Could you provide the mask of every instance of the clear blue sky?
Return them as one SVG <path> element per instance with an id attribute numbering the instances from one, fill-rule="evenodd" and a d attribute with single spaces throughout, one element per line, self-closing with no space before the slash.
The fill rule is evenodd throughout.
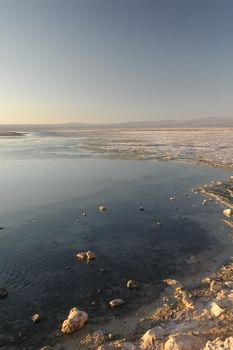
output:
<path id="1" fill-rule="evenodd" d="M 45 123 L 78 121 L 76 122 L 113 122 L 135 120 L 181 119 L 198 118 L 209 116 L 227 117 L 233 115 L 233 0 L 43 0 L 0 0 L 0 123 Z"/>

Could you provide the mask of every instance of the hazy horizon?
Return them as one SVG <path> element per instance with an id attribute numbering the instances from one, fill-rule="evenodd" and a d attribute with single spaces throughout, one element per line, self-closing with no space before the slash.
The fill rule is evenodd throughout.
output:
<path id="1" fill-rule="evenodd" d="M 233 31 L 232 17 L 233 13 L 233 3 L 226 0 L 221 1 L 211 0 L 202 1 L 168 0 L 112 0 L 108 1 L 76 0 L 67 1 L 63 0 L 20 0 L 2 0 L 0 4 L 0 51 L 1 55 L 0 74 L 0 124 L 48 124 L 71 123 L 110 124 L 126 122 L 199 119 L 215 115 L 224 118 L 233 115 L 232 95 L 233 91 L 233 48 L 231 44 Z"/>
<path id="2" fill-rule="evenodd" d="M 21 123 L 17 124 L 13 123 L 6 124 L 0 122 L 0 129 L 10 131 L 12 131 L 11 127 L 17 127 L 21 131 L 21 127 L 32 128 L 48 127 L 50 128 L 54 126 L 60 128 L 67 128 L 71 127 L 75 129 L 76 127 L 81 128 L 81 127 L 94 128 L 107 128 L 111 127 L 116 128 L 165 128 L 189 128 L 187 129 L 194 128 L 233 128 L 233 117 L 221 118 L 212 116 L 214 117 L 199 118 L 193 119 L 177 119 L 151 120 L 129 121 L 122 122 L 98 123 L 79 122 L 75 122 L 51 123 Z"/>

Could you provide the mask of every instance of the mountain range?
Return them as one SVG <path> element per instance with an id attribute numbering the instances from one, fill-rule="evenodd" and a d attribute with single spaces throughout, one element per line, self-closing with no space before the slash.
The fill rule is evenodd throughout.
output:
<path id="1" fill-rule="evenodd" d="M 96 124 L 84 123 L 80 123 L 72 122 L 74 123 L 52 124 L 18 124 L 20 125 L 12 124 L 0 124 L 0 130 L 5 131 L 29 131 L 33 130 L 70 129 L 100 128 L 233 128 L 233 118 L 206 117 L 208 118 L 184 120 L 168 120 L 146 121 L 138 121 L 115 123 L 112 124 L 108 123 Z"/>

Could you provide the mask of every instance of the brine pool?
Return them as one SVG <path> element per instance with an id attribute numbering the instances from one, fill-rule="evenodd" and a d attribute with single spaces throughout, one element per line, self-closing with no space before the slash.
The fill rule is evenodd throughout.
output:
<path id="1" fill-rule="evenodd" d="M 54 157 L 33 159 L 15 156 L 10 158 L 6 157 L 0 161 L 0 226 L 5 228 L 0 230 L 0 287 L 6 287 L 9 293 L 8 297 L 0 301 L 0 334 L 12 336 L 19 349 L 33 349 L 49 343 L 49 334 L 58 329 L 71 308 L 75 306 L 88 312 L 90 321 L 101 325 L 101 319 L 107 320 L 113 317 L 121 317 L 144 304 L 156 299 L 165 286 L 163 280 L 169 277 L 181 279 L 189 274 L 197 284 L 195 275 L 203 270 L 203 275 L 207 274 L 205 262 L 210 261 L 215 265 L 228 260 L 232 249 L 232 242 L 228 236 L 229 230 L 222 222 L 222 208 L 213 201 L 202 206 L 203 196 L 192 193 L 191 189 L 214 180 L 224 179 L 231 175 L 229 171 L 175 162 L 156 162 L 127 160 L 108 160 L 94 157 L 58 158 Z M 89 250 L 95 252 L 96 260 L 91 264 L 78 261 L 75 257 L 75 253 Z M 123 298 L 127 303 L 122 307 L 112 311 L 108 306 L 108 301 L 115 298 Z M 127 279 L 133 279 L 139 282 L 140 287 L 132 291 L 126 288 Z M 37 312 L 43 317 L 38 325 L 33 324 L 30 317 Z M 197 264 L 188 264 L 192 256 L 196 256 Z M 101 214 L 98 208 L 102 204 L 108 209 Z M 172 202 L 169 197 L 176 197 Z M 138 210 L 143 205 L 144 211 Z"/>

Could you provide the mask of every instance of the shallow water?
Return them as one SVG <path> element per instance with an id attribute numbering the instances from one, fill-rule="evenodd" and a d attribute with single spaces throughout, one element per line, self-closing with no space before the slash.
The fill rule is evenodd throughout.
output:
<path id="1" fill-rule="evenodd" d="M 21 152 L 17 155 L 17 147 L 12 145 L 15 151 L 4 151 L 1 162 L 1 178 L 0 226 L 5 226 L 0 232 L 0 286 L 4 286 L 10 291 L 7 299 L 0 301 L 0 333 L 14 335 L 19 348 L 30 346 L 34 349 L 47 342 L 46 336 L 58 328 L 72 306 L 77 306 L 88 312 L 91 322 L 101 322 L 101 317 L 109 319 L 113 315 L 118 317 L 156 298 L 164 287 L 162 280 L 170 276 L 182 278 L 190 268 L 184 260 L 192 255 L 200 257 L 196 270 L 204 269 L 204 263 L 206 259 L 214 260 L 225 250 L 224 259 L 229 259 L 229 250 L 228 229 L 221 222 L 222 215 L 219 206 L 212 202 L 205 206 L 201 204 L 203 196 L 191 194 L 191 188 L 230 176 L 228 171 L 177 163 L 138 161 L 108 160 L 98 159 L 82 156 L 73 158 L 41 157 L 42 143 L 39 153 L 31 157 Z M 92 249 L 96 254 L 96 259 L 93 264 L 80 263 L 75 258 L 75 252 Z M 124 299 L 128 302 L 123 308 L 113 311 L 108 308 L 107 301 L 119 297 Z M 134 279 L 140 282 L 140 288 L 133 291 L 126 290 L 127 279 Z M 30 316 L 38 311 L 42 316 L 42 322 L 37 325 L 32 324 Z M 25 326 L 27 337 L 23 340 L 17 335 Z M 98 207 L 103 204 L 107 207 L 106 213 L 99 213 Z M 176 197 L 176 201 L 169 201 L 170 196 Z M 138 210 L 141 205 L 146 209 L 143 211 Z M 161 222 L 161 226 L 156 225 L 157 220 Z M 96 306 L 90 305 L 95 300 Z M 84 210 L 87 215 L 82 217 Z M 195 276 L 195 267 L 192 272 Z"/>

